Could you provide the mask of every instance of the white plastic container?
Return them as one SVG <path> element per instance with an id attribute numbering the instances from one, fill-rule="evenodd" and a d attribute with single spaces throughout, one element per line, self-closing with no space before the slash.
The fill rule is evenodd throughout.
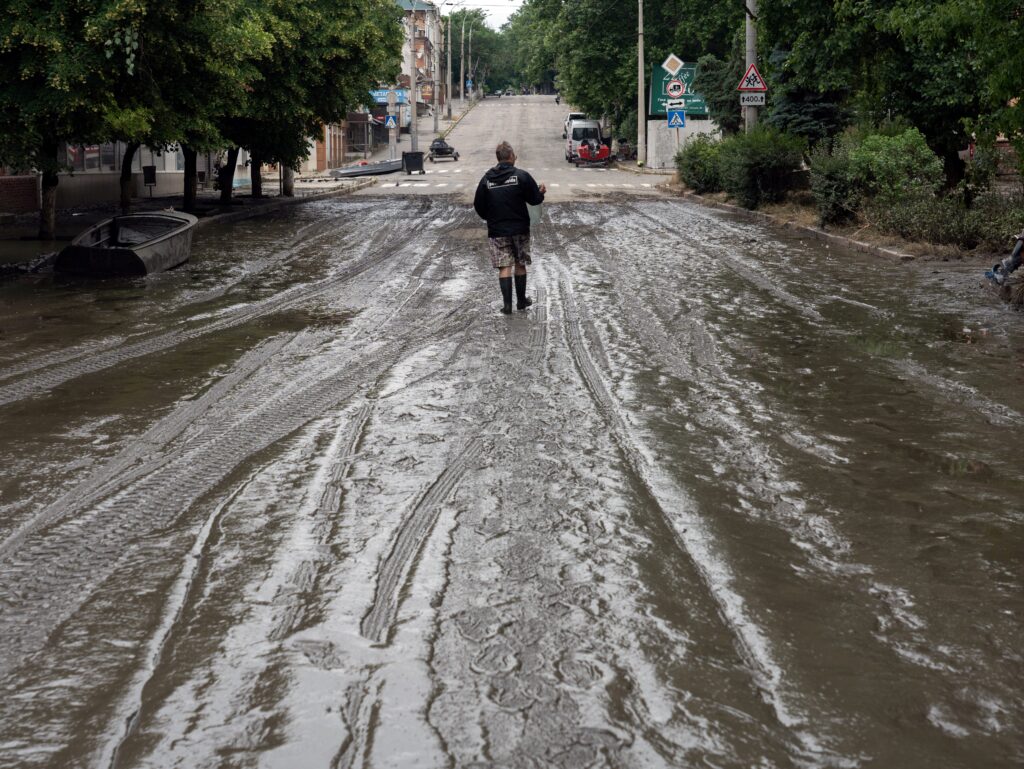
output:
<path id="1" fill-rule="evenodd" d="M 543 204 L 534 205 L 530 204 L 527 204 L 531 227 L 535 226 L 541 223 L 543 215 Z"/>

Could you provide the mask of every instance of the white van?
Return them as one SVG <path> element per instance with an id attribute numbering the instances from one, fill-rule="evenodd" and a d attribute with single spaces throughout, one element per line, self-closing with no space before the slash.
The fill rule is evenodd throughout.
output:
<path id="1" fill-rule="evenodd" d="M 578 158 L 579 145 L 583 142 L 593 140 L 599 143 L 602 141 L 600 123 L 596 120 L 585 119 L 571 121 L 568 126 L 565 150 L 565 155 L 567 162 L 571 163 Z"/>

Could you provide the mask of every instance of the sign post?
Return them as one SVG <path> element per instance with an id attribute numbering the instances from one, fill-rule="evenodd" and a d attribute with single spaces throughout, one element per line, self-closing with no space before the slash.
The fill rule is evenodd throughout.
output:
<path id="1" fill-rule="evenodd" d="M 765 105 L 768 88 L 755 63 L 750 63 L 737 88 L 740 93 L 740 104 L 745 116 L 746 130 L 750 131 L 756 123 L 757 115 L 757 108 Z"/>
<path id="2" fill-rule="evenodd" d="M 680 129 L 685 127 L 685 112 L 681 107 L 669 106 L 667 113 L 667 124 L 670 129 L 675 129 L 675 140 L 677 151 L 680 144 Z"/>
<path id="3" fill-rule="evenodd" d="M 397 147 L 399 126 L 396 111 L 398 99 L 398 95 L 394 89 L 388 91 L 387 98 L 387 102 L 388 106 L 387 110 L 386 125 L 389 129 L 389 159 L 394 160 L 397 156 Z"/>

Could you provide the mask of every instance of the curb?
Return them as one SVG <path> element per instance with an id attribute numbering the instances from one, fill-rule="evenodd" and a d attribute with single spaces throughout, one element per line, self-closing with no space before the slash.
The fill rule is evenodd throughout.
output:
<path id="1" fill-rule="evenodd" d="M 361 179 L 353 184 L 336 189 L 301 197 L 279 198 L 272 202 L 257 206 L 250 207 L 242 210 L 216 214 L 200 219 L 196 225 L 196 229 L 217 223 L 232 222 L 252 218 L 287 207 L 341 196 L 372 186 L 377 183 L 377 178 Z"/>
<path id="2" fill-rule="evenodd" d="M 917 257 L 911 254 L 855 240 L 848 237 L 827 232 L 818 228 L 797 224 L 791 221 L 784 221 L 770 214 L 750 210 L 731 204 L 710 200 L 694 192 L 684 191 L 682 197 L 704 206 L 740 215 L 750 220 L 785 229 L 796 231 L 818 240 L 852 249 L 861 252 L 884 257 L 901 262 L 915 261 Z"/>
<path id="3" fill-rule="evenodd" d="M 461 121 L 479 102 L 479 100 L 473 100 L 470 104 L 463 112 L 456 116 L 445 130 L 439 134 L 440 138 L 445 139 L 458 125 Z"/>

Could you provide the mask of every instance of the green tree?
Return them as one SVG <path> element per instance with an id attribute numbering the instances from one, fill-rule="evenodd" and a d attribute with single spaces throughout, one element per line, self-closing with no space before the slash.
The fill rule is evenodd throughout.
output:
<path id="1" fill-rule="evenodd" d="M 105 112 L 114 106 L 108 79 L 101 74 L 106 70 L 101 33 L 95 29 L 96 10 L 70 0 L 53 0 L 46 2 L 20 0 L 7 3 L 0 17 L 0 164 L 25 169 L 33 168 L 42 174 L 42 213 L 40 218 L 39 237 L 50 240 L 54 236 L 56 191 L 61 168 L 58 153 L 61 142 L 90 142 L 103 132 Z"/>
<path id="2" fill-rule="evenodd" d="M 263 0 L 263 12 L 269 17 L 273 40 L 269 55 L 257 62 L 258 76 L 237 109 L 228 109 L 218 123 L 218 128 L 231 144 L 248 149 L 252 160 L 253 196 L 261 196 L 260 166 L 264 163 L 279 163 L 292 168 L 308 156 L 309 138 L 321 134 L 325 124 L 343 120 L 350 109 L 365 101 L 367 92 L 381 81 L 392 81 L 398 73 L 403 33 L 400 8 L 390 0 Z M 227 175 L 222 181 L 222 201 L 231 195 L 231 178 Z M 229 173 L 235 166 L 229 162 Z"/>

